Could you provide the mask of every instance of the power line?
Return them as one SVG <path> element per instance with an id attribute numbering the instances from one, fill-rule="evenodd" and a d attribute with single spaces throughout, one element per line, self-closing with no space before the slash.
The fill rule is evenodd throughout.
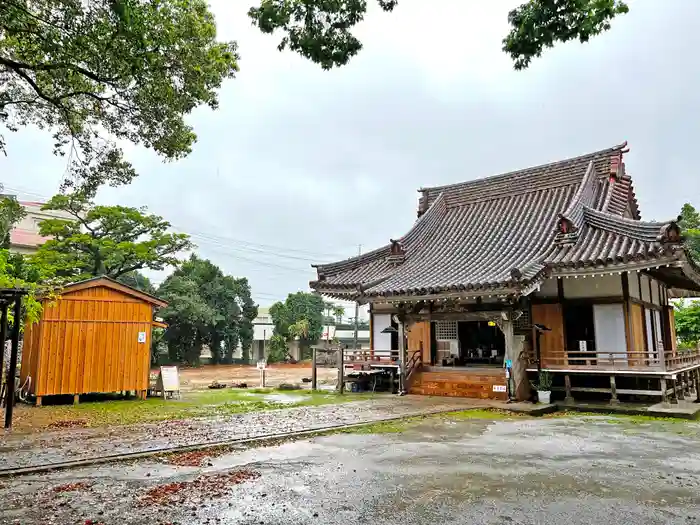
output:
<path id="1" fill-rule="evenodd" d="M 193 238 L 208 243 L 217 244 L 228 249 L 236 249 L 251 252 L 271 255 L 292 260 L 299 260 L 314 263 L 332 262 L 337 259 L 348 258 L 338 253 L 332 254 L 300 249 L 253 242 L 226 236 L 217 235 L 201 232 L 191 229 L 188 235 Z M 4 186 L 7 190 L 25 194 L 48 200 L 47 196 L 23 188 Z M 332 261 L 322 261 L 315 258 L 305 257 L 299 255 L 307 255 L 325 258 L 332 258 Z M 232 248 L 228 243 L 232 242 L 241 245 L 236 248 Z M 186 232 L 187 229 L 179 227 L 171 223 L 172 227 Z"/>

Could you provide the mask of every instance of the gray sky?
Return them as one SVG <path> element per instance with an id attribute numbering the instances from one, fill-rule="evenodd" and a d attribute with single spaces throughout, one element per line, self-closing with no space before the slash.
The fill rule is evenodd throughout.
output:
<path id="1" fill-rule="evenodd" d="M 219 111 L 197 110 L 190 118 L 199 139 L 191 156 L 176 163 L 166 163 L 142 148 L 128 146 L 127 153 L 141 175 L 130 187 L 103 190 L 100 201 L 146 207 L 170 220 L 177 229 L 193 234 L 199 253 L 220 265 L 226 272 L 251 279 L 254 297 L 263 307 L 293 291 L 308 289 L 311 260 L 322 262 L 353 255 L 360 245 L 371 250 L 408 231 L 416 216 L 417 188 L 472 179 L 581 154 L 628 140 L 627 168 L 633 179 L 644 219 L 674 218 L 685 201 L 700 205 L 694 148 L 700 135 L 699 102 L 700 71 L 695 52 L 700 46 L 700 34 L 695 26 L 700 16 L 700 2 L 693 0 L 632 0 L 630 13 L 613 22 L 612 30 L 585 45 L 574 42 L 549 50 L 525 72 L 514 72 L 509 58 L 500 50 L 508 11 L 523 0 L 490 2 L 455 0 L 402 0 L 392 15 L 373 11 L 358 31 L 366 47 L 347 67 L 327 72 L 293 54 L 276 51 L 279 38 L 261 35 L 249 24 L 246 14 L 249 2 L 212 1 L 221 38 L 238 40 L 241 56 L 239 77 L 222 86 Z M 59 185 L 66 161 L 52 157 L 50 136 L 30 129 L 9 136 L 8 158 L 0 158 L 0 181 L 10 188 L 24 190 L 31 197 L 52 195 Z"/>

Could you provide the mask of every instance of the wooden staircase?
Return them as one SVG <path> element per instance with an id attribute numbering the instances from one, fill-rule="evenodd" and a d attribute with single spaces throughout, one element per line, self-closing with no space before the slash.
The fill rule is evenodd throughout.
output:
<path id="1" fill-rule="evenodd" d="M 470 369 L 462 368 L 424 367 L 412 372 L 409 393 L 423 395 L 459 397 L 502 400 L 507 400 L 507 391 L 494 391 L 494 387 L 505 387 L 506 381 L 503 368 L 478 368 Z"/>

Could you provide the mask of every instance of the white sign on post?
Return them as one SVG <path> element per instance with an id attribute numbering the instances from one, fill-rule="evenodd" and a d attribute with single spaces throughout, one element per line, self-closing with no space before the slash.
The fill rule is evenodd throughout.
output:
<path id="1" fill-rule="evenodd" d="M 585 340 L 579 340 L 579 351 L 582 352 L 586 352 L 587 350 L 587 341 Z"/>
<path id="2" fill-rule="evenodd" d="M 138 332 L 138 343 L 145 343 L 146 341 L 146 332 Z"/>
<path id="3" fill-rule="evenodd" d="M 167 397 L 167 393 L 170 393 L 173 397 L 177 392 L 177 397 L 180 398 L 179 372 L 177 366 L 161 366 L 156 389 L 161 391 L 164 399 Z"/>

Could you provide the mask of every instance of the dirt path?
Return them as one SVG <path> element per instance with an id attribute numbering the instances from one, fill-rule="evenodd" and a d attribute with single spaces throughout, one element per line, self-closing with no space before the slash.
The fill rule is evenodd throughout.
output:
<path id="1" fill-rule="evenodd" d="M 229 416 L 225 418 L 179 420 L 150 424 L 88 429 L 76 429 L 21 435 L 7 435 L 0 440 L 0 468 L 24 467 L 133 452 L 138 452 L 197 443 L 212 442 L 270 434 L 318 428 L 334 425 L 374 421 L 394 416 L 416 415 L 437 410 L 456 410 L 475 406 L 475 400 L 411 396 L 401 397 L 386 395 L 372 400 L 256 412 Z"/>

